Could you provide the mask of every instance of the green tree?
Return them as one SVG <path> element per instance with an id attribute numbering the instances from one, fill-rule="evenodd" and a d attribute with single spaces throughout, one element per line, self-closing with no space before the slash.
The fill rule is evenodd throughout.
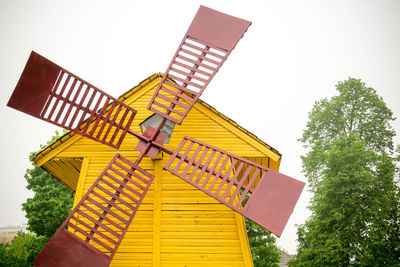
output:
<path id="1" fill-rule="evenodd" d="M 34 198 L 28 198 L 26 202 L 22 204 L 22 210 L 24 210 L 28 219 L 28 225 L 27 229 L 35 234 L 19 232 L 17 236 L 9 243 L 0 243 L 0 267 L 5 266 L 17 267 L 32 266 L 32 262 L 47 242 L 66 218 L 72 207 L 74 195 L 72 191 L 54 178 L 43 169 L 39 167 L 32 161 L 36 153 L 31 153 L 30 158 L 34 167 L 26 171 L 25 178 L 28 184 L 26 187 L 34 192 Z M 48 144 L 49 145 L 56 141 L 59 136 L 57 131 L 56 134 Z M 42 150 L 45 146 L 41 146 Z"/>
<path id="2" fill-rule="evenodd" d="M 28 198 L 26 202 L 22 204 L 22 208 L 26 213 L 26 217 L 28 218 L 27 229 L 39 236 L 51 237 L 62 223 L 71 211 L 74 197 L 73 191 L 57 180 L 44 170 L 36 165 L 33 160 L 36 154 L 37 153 L 31 153 L 30 158 L 33 168 L 26 171 L 25 178 L 28 184 L 26 188 L 34 192 L 34 198 Z M 48 143 L 49 145 L 56 141 L 59 137 L 58 131 L 56 134 Z M 41 146 L 43 149 L 45 146 Z"/>
<path id="3" fill-rule="evenodd" d="M 11 262 L 8 251 L 9 251 L 9 243 L 4 243 L 0 242 L 0 267 L 1 267 L 9 266 L 9 262 L 10 264 Z"/>
<path id="4" fill-rule="evenodd" d="M 27 188 L 31 190 L 35 193 L 33 197 L 27 199 L 25 203 L 22 204 L 23 209 L 26 213 L 26 217 L 28 218 L 27 229 L 30 231 L 42 236 L 51 237 L 69 214 L 71 210 L 73 202 L 73 192 L 68 188 L 49 174 L 43 169 L 33 163 L 33 168 L 28 170 L 25 175 L 25 177 L 28 183 Z"/>
<path id="5" fill-rule="evenodd" d="M 310 207 L 312 214 L 305 224 L 298 228 L 298 237 L 299 245 L 296 258 L 290 262 L 290 266 L 346 266 L 351 265 L 374 266 L 384 266 L 398 264 L 400 260 L 400 248 L 398 226 L 398 186 L 394 179 L 396 170 L 394 162 L 393 138 L 395 134 L 390 124 L 394 119 L 391 111 L 374 89 L 367 87 L 359 80 L 351 78 L 337 84 L 339 95 L 316 102 L 309 116 L 309 120 L 300 140 L 308 149 L 308 153 L 302 157 L 303 170 L 308 179 L 313 196 Z"/>
<path id="6" fill-rule="evenodd" d="M 23 267 L 34 266 L 30 263 L 35 259 L 36 256 L 44 246 L 48 239 L 42 236 L 38 237 L 32 234 L 22 232 L 18 232 L 17 236 L 9 243 L 0 243 L 0 267 Z"/>
<path id="7" fill-rule="evenodd" d="M 245 220 L 246 226 L 253 262 L 255 267 L 268 267 L 277 266 L 280 261 L 281 256 L 279 251 L 276 245 L 276 241 L 274 237 L 268 231 L 256 224 L 246 219 Z"/>

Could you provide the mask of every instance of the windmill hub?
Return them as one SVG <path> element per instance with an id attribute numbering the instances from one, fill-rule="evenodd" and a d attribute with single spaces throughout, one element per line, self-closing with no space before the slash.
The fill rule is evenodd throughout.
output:
<path id="1" fill-rule="evenodd" d="M 158 128 L 154 128 L 151 126 L 147 126 L 143 134 L 144 138 L 148 138 L 148 141 L 139 140 L 139 142 L 136 147 L 135 149 L 140 152 L 141 152 L 141 155 L 148 156 L 153 159 L 155 158 L 160 150 L 160 148 L 167 149 L 162 146 L 167 141 L 165 140 L 169 137 L 168 134 L 160 130 L 160 125 Z"/>
<path id="2" fill-rule="evenodd" d="M 150 126 L 155 129 L 157 129 L 163 121 L 163 118 L 158 114 L 153 114 L 150 116 L 140 124 L 140 127 L 143 135 L 148 126 Z M 165 139 L 164 143 L 169 143 L 175 124 L 172 121 L 166 120 L 164 125 L 159 132 L 163 132 L 167 134 L 167 138 Z"/>

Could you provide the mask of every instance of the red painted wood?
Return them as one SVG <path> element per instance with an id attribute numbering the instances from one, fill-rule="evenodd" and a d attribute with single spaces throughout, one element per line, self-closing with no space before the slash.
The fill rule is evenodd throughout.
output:
<path id="1" fill-rule="evenodd" d="M 45 266 L 49 262 L 72 262 L 70 259 L 75 257 L 70 254 L 68 250 L 63 253 L 57 253 L 64 248 L 64 244 L 56 240 L 62 240 L 66 234 L 69 243 L 72 248 L 85 247 L 82 253 L 83 259 L 74 259 L 75 266 L 94 266 L 92 265 L 85 265 L 87 260 L 91 259 L 91 255 L 99 255 L 100 259 L 107 259 L 106 265 L 97 265 L 100 266 L 107 266 L 115 254 L 130 224 L 152 183 L 154 176 L 149 173 L 117 153 L 61 226 L 52 239 L 57 241 L 48 243 L 35 261 L 40 266 Z M 109 257 L 94 246 L 101 246 L 109 253 Z M 113 230 L 102 222 L 105 221 L 118 228 Z M 64 228 L 69 227 L 72 232 Z M 53 265 L 56 266 L 65 266 L 63 265 Z"/>
<path id="2" fill-rule="evenodd" d="M 249 218 L 278 236 L 280 236 L 292 212 L 305 184 L 302 182 L 270 169 L 263 177 L 258 185 L 253 192 L 252 197 L 248 201 L 243 211 L 243 215 Z"/>
<path id="3" fill-rule="evenodd" d="M 79 267 L 107 267 L 111 261 L 110 257 L 106 255 L 88 243 L 83 241 L 67 230 L 63 229 L 56 232 L 51 239 L 36 258 L 33 263 L 35 266 L 42 267 L 72 267 L 70 266 Z"/>
<path id="4" fill-rule="evenodd" d="M 8 106 L 29 114 L 33 116 L 110 146 L 118 149 L 136 114 L 136 110 L 109 95 L 82 79 L 34 52 L 32 52 L 18 83 L 8 103 Z M 106 117 L 104 117 L 105 107 L 112 101 L 113 105 Z M 96 136 L 93 128 L 98 126 L 101 120 L 101 131 Z M 125 114 L 120 118 L 116 115 L 123 109 Z M 118 113 L 110 117 L 115 105 Z M 106 133 L 102 138 L 101 133 L 106 125 L 107 127 Z M 80 125 L 86 121 L 85 126 Z M 118 139 L 115 138 L 121 133 Z M 108 136 L 111 131 L 112 136 Z"/>
<path id="5" fill-rule="evenodd" d="M 251 22 L 231 16 L 203 6 L 201 6 L 198 11 L 172 60 L 153 97 L 148 106 L 148 109 L 180 125 L 190 110 L 229 55 L 247 29 L 251 24 Z M 190 97 L 184 97 L 180 96 L 184 93 L 190 94 Z M 175 83 L 168 81 L 168 79 L 173 79 Z M 159 102 L 167 101 L 168 105 Z M 177 102 L 184 104 L 184 106 L 176 103 Z M 168 86 L 172 86 L 172 88 L 165 88 Z"/>
<path id="6" fill-rule="evenodd" d="M 139 140 L 138 144 L 136 145 L 135 150 L 136 150 L 142 153 L 146 153 L 145 155 L 153 159 L 156 157 L 160 150 L 158 146 L 163 146 L 163 144 L 165 140 L 168 136 L 166 133 L 162 132 L 158 132 L 158 133 L 155 137 L 153 144 L 155 143 L 159 145 L 157 146 L 151 145 L 148 141 Z M 143 135 L 147 138 L 151 138 L 157 130 L 150 126 L 147 126 Z M 147 147 L 150 146 L 149 148 Z"/>
<path id="7" fill-rule="evenodd" d="M 38 117 L 44 106 L 54 85 L 54 83 L 59 75 L 59 69 L 49 61 L 32 50 L 28 61 L 14 90 L 12 95 L 9 100 L 7 105 L 18 110 L 33 116 Z M 29 86 L 29 90 L 27 90 L 27 86 Z"/>
<path id="8" fill-rule="evenodd" d="M 299 197 L 304 185 L 304 183 L 279 173 L 260 165 L 225 151 L 189 137 L 185 137 L 174 152 L 164 168 L 212 197 L 273 233 L 278 236 L 280 236 Z M 205 153 L 199 153 L 202 149 Z M 245 201 L 247 195 L 249 201 Z"/>

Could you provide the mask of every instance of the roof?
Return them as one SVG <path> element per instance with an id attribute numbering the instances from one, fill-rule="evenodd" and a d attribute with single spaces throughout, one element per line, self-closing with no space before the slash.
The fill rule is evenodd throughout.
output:
<path id="1" fill-rule="evenodd" d="M 245 134 L 253 139 L 261 145 L 268 148 L 270 150 L 275 153 L 281 158 L 282 156 L 278 151 L 260 139 L 255 135 L 249 131 L 242 127 L 234 121 L 220 112 L 216 109 L 204 101 L 200 99 L 198 101 L 200 103 L 211 111 L 217 114 L 221 118 Z M 42 158 L 75 135 L 77 134 L 72 132 L 67 132 L 52 143 L 39 152 L 37 154 L 33 159 L 36 164 L 41 158 Z M 131 96 L 135 94 L 139 91 L 145 86 L 152 81 L 160 77 L 162 77 L 162 73 L 155 73 L 149 77 L 139 83 L 139 84 L 123 94 L 117 100 L 123 101 Z"/>

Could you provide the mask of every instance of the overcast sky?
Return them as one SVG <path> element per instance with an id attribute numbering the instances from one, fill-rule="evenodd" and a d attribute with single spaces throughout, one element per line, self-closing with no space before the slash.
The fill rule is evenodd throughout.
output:
<path id="1" fill-rule="evenodd" d="M 32 195 L 25 187 L 24 172 L 30 165 L 28 158 L 31 151 L 35 151 L 55 133 L 56 127 L 7 107 L 7 103 L 32 49 L 112 95 L 116 98 L 155 72 L 164 72 L 198 8 L 201 4 L 228 14 L 252 21 L 252 25 L 201 97 L 205 101 L 284 154 L 280 171 L 305 182 L 306 178 L 301 172 L 300 155 L 305 152 L 297 141 L 305 127 L 307 115 L 315 101 L 335 95 L 335 84 L 350 77 L 359 78 L 381 95 L 396 117 L 400 117 L 400 1 L 348 1 L 234 1 L 230 0 L 206 1 L 34 1 L 0 0 L 0 100 L 1 130 L 0 225 L 18 225 L 26 222 L 20 204 Z M 306 210 L 310 196 L 304 191 L 278 244 L 293 254 L 296 249 L 296 224 L 302 224 L 310 213 Z M 400 133 L 400 124 L 398 119 L 393 125 L 397 133 Z M 399 145 L 400 139 L 397 135 L 394 142 Z"/>

